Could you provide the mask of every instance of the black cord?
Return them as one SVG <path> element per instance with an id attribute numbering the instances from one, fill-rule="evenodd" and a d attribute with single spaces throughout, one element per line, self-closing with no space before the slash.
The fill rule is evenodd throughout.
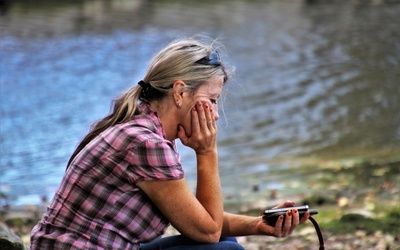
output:
<path id="1" fill-rule="evenodd" d="M 325 249 L 324 244 L 323 236 L 318 224 L 315 219 L 310 216 L 309 219 L 313 224 L 316 230 L 318 237 L 320 246 L 319 248 L 320 250 L 324 250 Z"/>

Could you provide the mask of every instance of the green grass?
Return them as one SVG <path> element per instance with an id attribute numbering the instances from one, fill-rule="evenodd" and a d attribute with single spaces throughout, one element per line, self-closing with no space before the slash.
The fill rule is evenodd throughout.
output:
<path id="1" fill-rule="evenodd" d="M 387 210 L 383 212 L 383 216 L 379 217 L 373 218 L 366 217 L 360 214 L 352 213 L 346 214 L 340 217 L 339 219 L 325 220 L 320 224 L 321 230 L 331 232 L 335 234 L 340 234 L 351 233 L 360 230 L 364 231 L 369 234 L 379 231 L 391 234 L 396 235 L 400 234 L 400 207 L 394 207 Z"/>

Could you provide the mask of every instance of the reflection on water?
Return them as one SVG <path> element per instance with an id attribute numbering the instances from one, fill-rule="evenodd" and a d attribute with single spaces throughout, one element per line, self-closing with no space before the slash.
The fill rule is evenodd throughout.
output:
<path id="1" fill-rule="evenodd" d="M 246 190 L 276 170 L 289 169 L 304 164 L 318 164 L 325 160 L 382 161 L 400 161 L 400 81 L 400 31 L 395 21 L 400 13 L 400 4 L 395 1 L 375 1 L 371 4 L 364 4 L 360 1 L 329 2 L 325 1 L 224 1 L 209 2 L 188 1 L 183 4 L 179 1 L 94 1 L 58 1 L 54 3 L 50 1 L 17 1 L 2 7 L 0 19 L 1 45 L 1 156 L 0 165 L 1 191 L 15 197 L 25 195 L 19 202 L 32 202 L 31 197 L 39 202 L 38 195 L 51 195 L 59 183 L 69 156 L 80 139 L 87 131 L 91 122 L 103 116 L 108 112 L 111 99 L 140 79 L 153 53 L 175 37 L 202 33 L 222 39 L 229 54 L 229 61 L 238 68 L 234 83 L 227 87 L 228 94 L 224 103 L 225 117 L 221 118 L 219 144 L 221 172 L 226 192 L 233 193 L 239 188 L 232 180 L 240 179 L 241 187 Z M 190 182 L 194 182 L 192 151 L 180 146 Z M 284 180 L 269 181 L 264 189 L 280 189 Z"/>

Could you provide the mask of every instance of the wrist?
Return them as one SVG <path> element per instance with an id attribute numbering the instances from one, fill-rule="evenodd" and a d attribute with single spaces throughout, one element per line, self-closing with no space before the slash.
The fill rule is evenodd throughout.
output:
<path id="1" fill-rule="evenodd" d="M 199 150 L 195 151 L 196 156 L 213 157 L 217 157 L 218 153 L 217 148 L 213 149 L 205 150 Z"/>
<path id="2" fill-rule="evenodd" d="M 254 223 L 254 227 L 253 227 L 255 230 L 254 235 L 265 235 L 265 232 L 263 228 L 265 227 L 265 223 L 262 217 L 263 216 L 258 216 L 253 218 L 255 219 Z"/>
<path id="3" fill-rule="evenodd" d="M 198 169 L 202 169 L 204 166 L 206 169 L 210 169 L 218 168 L 218 155 L 216 152 L 210 151 L 209 152 L 197 153 L 196 152 L 197 165 Z"/>

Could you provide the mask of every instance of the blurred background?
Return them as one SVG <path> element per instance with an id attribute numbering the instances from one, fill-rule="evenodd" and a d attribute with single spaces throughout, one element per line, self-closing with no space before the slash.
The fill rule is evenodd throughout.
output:
<path id="1" fill-rule="evenodd" d="M 1 205 L 5 207 L 39 205 L 50 200 L 61 180 L 69 157 L 82 137 L 87 133 L 92 122 L 108 114 L 112 99 L 141 79 L 152 56 L 173 39 L 200 34 L 219 39 L 225 46 L 224 62 L 237 68 L 236 73 L 226 89 L 219 129 L 220 168 L 226 209 L 234 211 L 247 211 L 273 205 L 289 198 L 299 203 L 306 202 L 320 206 L 328 205 L 374 212 L 381 202 L 391 206 L 399 206 L 400 197 L 400 2 L 393 0 L 335 0 L 202 1 L 122 0 L 0 0 L 0 75 L 1 79 L 0 176 Z M 193 152 L 179 145 L 190 186 L 195 187 L 195 163 Z"/>

